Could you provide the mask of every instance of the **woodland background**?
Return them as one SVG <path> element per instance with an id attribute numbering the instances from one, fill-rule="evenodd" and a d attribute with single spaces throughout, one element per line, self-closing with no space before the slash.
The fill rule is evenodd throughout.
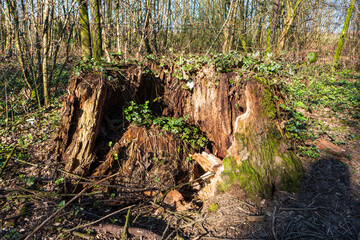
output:
<path id="1" fill-rule="evenodd" d="M 139 59 L 145 56 L 159 57 L 174 53 L 193 54 L 211 54 L 216 52 L 269 53 L 292 62 L 303 61 L 307 53 L 316 52 L 319 56 L 319 63 L 332 64 L 335 52 L 348 10 L 352 6 L 352 15 L 348 16 L 348 28 L 341 54 L 341 67 L 359 69 L 358 55 L 360 46 L 360 24 L 359 1 L 341 1 L 337 0 L 327 1 L 280 0 L 268 1 L 246 0 L 185 0 L 107 1 L 33 0 L 23 0 L 15 1 L 7 0 L 0 3 L 0 82 L 1 86 L 0 95 L 3 100 L 0 105 L 1 113 L 0 120 L 2 124 L 13 116 L 28 108 L 27 100 L 32 99 L 39 105 L 47 105 L 51 97 L 61 94 L 73 69 L 80 59 L 80 55 L 98 60 L 95 49 L 100 45 L 100 56 L 109 62 L 118 60 L 125 62 L 131 59 Z"/>
<path id="2" fill-rule="evenodd" d="M 360 134 L 359 130 L 360 110 L 360 60 L 360 0 L 120 0 L 6 0 L 0 2 L 0 239 L 39 238 L 93 238 L 95 231 L 98 238 L 106 239 L 102 232 L 123 233 L 122 240 L 129 234 L 155 239 L 188 238 L 221 239 L 257 238 L 272 239 L 358 239 L 360 226 Z M 199 192 L 207 187 L 208 170 L 202 169 L 192 156 L 203 151 L 209 152 L 197 157 L 212 156 L 221 157 L 217 163 L 234 167 L 221 177 L 234 179 L 235 185 L 208 201 L 201 201 Z M 234 119 L 239 117 L 248 123 L 242 142 Z M 285 180 L 291 188 L 281 189 L 279 168 L 297 181 Z M 275 166 L 286 152 L 291 152 L 291 161 L 287 168 Z M 249 194 L 257 183 L 267 193 L 254 200 Z M 252 166 L 249 159 L 233 165 L 232 154 L 253 157 Z M 133 177 L 132 171 L 139 170 L 139 177 Z M 262 185 L 259 176 L 270 182 Z M 163 148 L 170 152 L 163 156 Z"/>

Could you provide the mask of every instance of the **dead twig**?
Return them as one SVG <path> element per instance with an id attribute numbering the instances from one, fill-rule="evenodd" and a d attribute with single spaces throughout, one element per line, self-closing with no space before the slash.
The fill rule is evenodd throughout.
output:
<path id="1" fill-rule="evenodd" d="M 251 205 L 253 204 L 248 203 L 245 201 L 235 198 L 231 197 L 226 197 L 229 199 L 234 200 L 245 205 L 254 213 L 258 212 L 258 211 L 255 206 Z M 240 210 L 244 211 L 246 213 L 250 214 L 249 212 L 244 209 L 241 208 Z"/>
<path id="2" fill-rule="evenodd" d="M 34 230 L 28 235 L 26 237 L 24 240 L 28 240 L 29 239 L 40 229 L 47 223 L 52 219 L 60 212 L 71 203 L 81 196 L 83 194 L 89 189 L 95 185 L 96 185 L 119 174 L 120 173 L 117 173 L 110 176 L 100 180 L 90 185 L 85 188 L 79 193 L 70 200 L 63 206 L 61 207 L 44 221 Z"/>
<path id="3" fill-rule="evenodd" d="M 315 208 L 279 208 L 279 211 L 315 211 L 319 209 L 318 207 L 313 207 Z"/>
<path id="4" fill-rule="evenodd" d="M 17 146 L 16 144 L 12 149 L 10 153 L 8 155 L 5 161 L 0 170 L 0 178 L 2 174 L 8 163 L 10 158 L 11 158 L 14 153 Z"/>
<path id="5" fill-rule="evenodd" d="M 276 211 L 277 210 L 275 206 L 273 213 L 272 220 L 272 232 L 275 240 L 278 240 L 277 235 L 276 237 L 275 226 Z"/>
<path id="6" fill-rule="evenodd" d="M 92 239 L 92 236 L 89 235 L 84 233 L 74 231 L 73 233 L 72 231 L 72 235 L 85 239 Z M 57 231 L 66 233 L 67 231 L 67 229 L 59 226 L 58 227 L 54 226 L 46 226 L 45 229 L 52 230 L 52 229 L 56 229 Z"/>
<path id="7" fill-rule="evenodd" d="M 169 228 L 170 225 L 173 218 L 172 216 L 170 220 L 169 220 L 165 229 L 163 232 L 162 237 L 161 235 L 161 239 L 164 239 L 166 233 Z"/>
<path id="8" fill-rule="evenodd" d="M 68 230 L 68 232 L 73 231 L 77 229 L 87 227 L 95 224 L 118 213 L 123 212 L 123 211 L 132 207 L 136 205 L 132 205 L 127 207 L 126 207 L 119 210 L 111 213 L 99 219 L 89 223 L 82 225 L 78 226 Z"/>
<path id="9" fill-rule="evenodd" d="M 122 240 L 128 239 L 127 238 L 127 233 L 129 221 L 129 219 L 131 208 L 129 208 L 127 213 L 125 222 L 124 227 L 122 238 Z"/>

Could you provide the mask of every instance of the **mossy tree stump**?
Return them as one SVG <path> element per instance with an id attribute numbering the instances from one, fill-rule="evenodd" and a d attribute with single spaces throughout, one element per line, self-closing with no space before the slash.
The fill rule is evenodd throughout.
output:
<path id="1" fill-rule="evenodd" d="M 204 68 L 190 79 L 194 82 L 194 89 L 188 91 L 180 86 L 176 88 L 167 87 L 175 85 L 171 80 L 166 83 L 164 100 L 168 108 L 164 110 L 181 116 L 189 114 L 191 123 L 199 125 L 201 130 L 206 133 L 208 138 L 212 141 L 212 146 L 207 150 L 223 159 L 224 168 L 222 180 L 218 183 L 220 190 L 225 190 L 233 184 L 239 184 L 251 197 L 269 197 L 276 190 L 296 191 L 303 172 L 300 161 L 288 147 L 285 139 L 282 134 L 282 129 L 278 128 L 280 120 L 279 107 L 275 104 L 276 100 L 271 90 L 264 79 L 251 77 L 245 80 L 235 73 L 218 73 L 210 68 Z"/>
<path id="2" fill-rule="evenodd" d="M 100 132 L 115 133 L 107 127 L 106 114 L 116 114 L 121 115 L 126 102 L 134 100 L 139 104 L 147 100 L 159 102 L 153 106 L 157 113 L 173 117 L 189 116 L 189 123 L 198 125 L 211 142 L 204 150 L 224 160 L 222 177 L 218 184 L 220 190 L 225 190 L 233 184 L 239 184 L 250 196 L 268 197 L 276 190 L 296 190 L 302 175 L 302 169 L 299 159 L 289 150 L 278 123 L 281 119 L 273 92 L 272 86 L 267 85 L 265 80 L 251 76 L 241 77 L 236 72 L 228 73 L 220 73 L 211 68 L 205 67 L 192 75 L 188 81 L 193 81 L 194 89 L 184 89 L 185 83 L 173 76 L 174 67 L 170 67 L 165 75 L 165 70 L 154 64 L 150 66 L 150 72 L 130 65 L 125 78 L 123 72 L 117 76 L 110 75 L 114 73 L 83 75 L 72 79 L 63 112 L 56 150 L 58 157 L 66 163 L 65 170 L 81 175 L 101 175 L 119 171 L 124 179 L 139 175 L 145 182 L 149 179 L 144 171 L 155 172 L 162 170 L 153 162 L 155 158 L 169 165 L 172 179 L 192 179 L 184 174 L 190 174 L 191 168 L 186 162 L 187 153 L 183 152 L 178 157 L 174 158 L 181 144 L 173 135 L 161 133 L 161 129 L 147 129 L 133 127 L 117 132 L 116 144 L 109 149 L 106 137 L 99 138 Z M 161 152 L 173 149 L 165 154 L 148 150 L 160 142 L 164 143 L 159 148 Z M 114 77 L 115 84 L 108 80 L 109 75 Z M 164 137 L 158 138 L 155 133 L 160 133 Z M 102 154 L 97 154 L 101 145 Z M 171 149 L 167 143 L 175 146 Z M 165 170 L 161 178 L 165 179 Z M 128 71 L 132 68 L 136 71 Z M 130 169 L 129 174 L 125 172 Z"/>

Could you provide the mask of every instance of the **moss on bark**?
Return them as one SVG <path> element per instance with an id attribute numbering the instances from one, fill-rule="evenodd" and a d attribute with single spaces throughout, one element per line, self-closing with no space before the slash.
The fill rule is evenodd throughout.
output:
<path id="1" fill-rule="evenodd" d="M 266 198 L 271 196 L 274 190 L 296 191 L 303 173 L 301 164 L 299 160 L 288 148 L 281 134 L 275 125 L 274 120 L 277 114 L 275 105 L 272 100 L 271 92 L 268 88 L 264 87 L 264 83 L 257 83 L 253 88 L 248 99 L 250 103 L 251 113 L 246 116 L 240 117 L 236 125 L 234 142 L 227 156 L 223 161 L 224 166 L 223 177 L 223 181 L 219 184 L 220 190 L 225 190 L 234 184 L 239 184 L 248 194 L 251 198 Z"/>

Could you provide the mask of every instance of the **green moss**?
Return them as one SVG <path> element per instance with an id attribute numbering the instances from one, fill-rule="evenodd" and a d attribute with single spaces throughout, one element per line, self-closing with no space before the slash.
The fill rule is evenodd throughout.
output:
<path id="1" fill-rule="evenodd" d="M 260 89 L 255 89 L 255 94 L 259 95 L 257 94 L 261 93 L 263 95 L 259 96 L 261 100 L 260 106 L 261 104 L 261 110 L 260 112 L 262 116 L 263 117 L 267 116 L 268 117 L 271 119 L 275 119 L 276 115 L 276 109 L 275 105 L 272 100 L 272 95 L 269 89 L 268 90 L 269 83 L 268 85 L 267 79 L 260 77 L 255 77 L 256 80 L 262 85 L 264 89 L 263 90 L 261 86 L 257 87 Z"/>
<path id="2" fill-rule="evenodd" d="M 272 101 L 272 97 L 271 92 L 267 89 L 265 89 L 263 93 L 263 95 L 261 99 L 261 112 L 262 116 L 267 116 L 271 119 L 275 119 L 276 115 L 276 109 L 275 105 Z"/>
<path id="3" fill-rule="evenodd" d="M 219 188 L 223 191 L 234 184 L 238 184 L 247 192 L 250 197 L 255 198 L 259 197 L 266 198 L 271 196 L 274 185 L 280 190 L 293 191 L 297 190 L 302 174 L 301 165 L 296 156 L 291 152 L 280 153 L 279 148 L 281 136 L 276 127 L 270 125 L 266 131 L 266 135 L 261 137 L 253 131 L 251 126 L 246 128 L 245 133 L 239 133 L 235 134 L 235 138 L 238 144 L 238 154 L 240 158 L 243 158 L 240 164 L 236 163 L 235 159 L 229 156 L 224 159 L 223 183 Z"/>
<path id="4" fill-rule="evenodd" d="M 282 159 L 284 160 L 285 167 L 281 175 L 281 190 L 285 191 L 294 192 L 298 189 L 300 181 L 302 178 L 303 173 L 302 172 L 302 168 L 300 163 L 296 156 L 291 152 L 288 153 L 283 155 Z"/>

